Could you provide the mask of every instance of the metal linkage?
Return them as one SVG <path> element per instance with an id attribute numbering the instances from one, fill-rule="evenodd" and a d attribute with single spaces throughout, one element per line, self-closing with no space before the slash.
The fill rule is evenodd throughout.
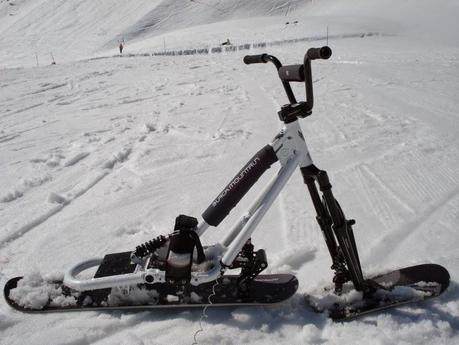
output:
<path id="1" fill-rule="evenodd" d="M 237 256 L 232 264 L 229 268 L 232 269 L 241 268 L 241 273 L 238 279 L 239 294 L 243 296 L 247 294 L 249 290 L 250 284 L 261 272 L 267 268 L 267 259 L 265 251 L 262 249 L 257 250 L 259 251 L 254 252 L 254 246 L 251 242 L 250 238 L 245 244 Z"/>

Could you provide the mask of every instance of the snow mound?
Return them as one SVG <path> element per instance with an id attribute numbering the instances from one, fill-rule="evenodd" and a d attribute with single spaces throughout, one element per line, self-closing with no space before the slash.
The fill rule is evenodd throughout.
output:
<path id="1" fill-rule="evenodd" d="M 365 302 L 363 292 L 352 289 L 351 290 L 340 295 L 336 295 L 333 291 L 329 291 L 325 290 L 308 296 L 308 302 L 313 308 L 320 311 L 324 311 L 336 308 L 346 307 L 357 308 L 364 305 Z M 411 287 L 409 286 L 395 286 L 394 288 L 386 290 L 381 288 L 374 293 L 374 298 L 379 301 L 384 302 L 390 302 L 414 300 L 421 300 L 427 297 L 432 293 L 416 289 L 425 286 L 439 285 L 435 283 L 429 283 L 421 282 Z"/>
<path id="2" fill-rule="evenodd" d="M 159 295 L 157 291 L 153 289 L 147 289 L 135 287 L 125 288 L 114 287 L 107 299 L 107 305 L 110 306 L 136 305 L 157 304 L 159 299 Z"/>
<path id="3" fill-rule="evenodd" d="M 0 195 L 0 202 L 4 202 L 4 203 L 13 201 L 21 197 L 30 189 L 41 185 L 51 180 L 52 179 L 50 175 L 45 175 L 43 176 L 36 176 L 28 178 L 21 179 L 17 186 L 14 187 L 7 192 L 3 195 Z"/>
<path id="4" fill-rule="evenodd" d="M 62 288 L 59 284 L 63 277 L 62 275 L 47 275 L 43 277 L 39 272 L 33 272 L 19 280 L 17 287 L 10 291 L 10 298 L 22 307 L 34 309 L 42 309 L 49 303 L 50 306 L 71 306 L 76 305 L 77 299 L 77 294 L 67 295 L 63 294 Z"/>

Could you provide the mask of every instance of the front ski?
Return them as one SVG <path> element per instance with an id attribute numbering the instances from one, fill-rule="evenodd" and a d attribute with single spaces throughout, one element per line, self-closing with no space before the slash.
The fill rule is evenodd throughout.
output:
<path id="1" fill-rule="evenodd" d="M 225 275 L 216 281 L 194 286 L 190 285 L 185 291 L 178 291 L 171 285 L 167 283 L 161 283 L 148 285 L 144 284 L 128 287 L 118 287 L 79 292 L 66 287 L 61 280 L 43 279 L 29 283 L 19 277 L 9 280 L 4 287 L 4 293 L 5 299 L 10 306 L 22 312 L 36 313 L 91 310 L 148 309 L 177 307 L 181 308 L 209 306 L 214 307 L 248 305 L 269 305 L 281 302 L 292 296 L 298 288 L 298 282 L 295 276 L 288 274 L 273 274 L 269 275 L 259 275 L 252 281 L 248 291 L 241 293 L 238 289 L 238 275 Z M 106 255 L 103 262 L 96 273 L 95 277 L 119 275 L 132 272 L 135 266 L 130 263 L 130 252 L 125 252 Z M 37 298 L 37 293 L 42 295 Z"/>
<path id="2" fill-rule="evenodd" d="M 442 266 L 435 264 L 423 264 L 395 270 L 369 279 L 383 287 L 369 296 L 363 296 L 363 293 L 353 289 L 352 284 L 344 286 L 343 293 L 339 296 L 333 293 L 333 288 L 329 287 L 315 294 L 306 295 L 306 302 L 311 309 L 316 312 L 323 312 L 328 313 L 329 317 L 336 321 L 353 319 L 367 314 L 411 303 L 417 302 L 436 297 L 445 291 L 449 284 L 450 276 L 447 270 Z"/>

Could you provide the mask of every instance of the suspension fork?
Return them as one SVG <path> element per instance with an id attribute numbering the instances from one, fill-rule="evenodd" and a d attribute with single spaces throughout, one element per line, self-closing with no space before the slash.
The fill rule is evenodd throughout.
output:
<path id="1" fill-rule="evenodd" d="M 304 182 L 307 186 L 315 209 L 317 214 L 316 218 L 322 232 L 333 263 L 331 268 L 335 270 L 335 276 L 333 280 L 335 284 L 335 292 L 340 293 L 344 283 L 350 279 L 353 282 L 355 289 L 361 291 L 365 289 L 364 281 L 359 257 L 352 228 L 355 221 L 346 219 L 331 190 L 331 185 L 326 171 L 318 169 L 315 165 L 311 165 L 306 167 L 300 168 Z M 322 202 L 316 184 L 318 185 L 323 197 L 325 203 Z"/>

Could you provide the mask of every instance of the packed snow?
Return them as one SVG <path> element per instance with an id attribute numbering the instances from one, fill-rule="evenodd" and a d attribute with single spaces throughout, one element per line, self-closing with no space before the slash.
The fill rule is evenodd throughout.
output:
<path id="1" fill-rule="evenodd" d="M 32 272 L 19 281 L 17 287 L 11 291 L 10 297 L 19 305 L 26 308 L 41 309 L 50 302 L 50 306 L 71 306 L 76 305 L 78 295 L 71 295 L 65 296 L 63 293 L 62 288 L 55 283 L 55 277 L 42 277 L 39 272 Z M 63 276 L 57 281 L 62 280 Z"/>
<path id="2" fill-rule="evenodd" d="M 132 305 L 151 304 L 156 304 L 158 300 L 158 294 L 156 290 L 150 290 L 133 287 L 128 290 L 125 290 L 121 288 L 113 288 L 107 300 L 108 306 Z"/>
<path id="3" fill-rule="evenodd" d="M 302 295 L 329 285 L 332 279 L 331 262 L 300 174 L 294 175 L 252 237 L 256 248 L 266 248 L 270 273 L 293 272 L 300 282 L 297 294 L 280 306 L 208 309 L 196 341 L 200 344 L 459 344 L 459 235 L 459 23 L 459 2 L 452 0 L 387 0 L 243 1 L 213 0 L 101 1 L 0 0 L 0 286 L 19 274 L 31 277 L 23 289 L 48 280 L 37 272 L 63 272 L 76 263 L 108 253 L 132 250 L 140 243 L 171 231 L 177 214 L 199 215 L 254 153 L 271 141 L 281 127 L 276 111 L 287 101 L 273 65 L 243 65 L 243 55 L 270 53 L 286 64 L 300 63 L 307 48 L 327 43 L 334 50 L 330 60 L 313 62 L 315 104 L 312 116 L 300 121 L 315 165 L 328 171 L 335 194 L 348 218 L 356 218 L 355 234 L 365 275 L 370 275 L 405 266 L 431 262 L 445 266 L 451 274 L 451 285 L 440 298 L 371 315 L 341 324 L 306 309 Z M 191 344 L 201 317 L 200 309 L 138 312 L 91 312 L 35 315 L 16 312 L 0 299 L 0 344 L 98 344 Z M 202 238 L 204 245 L 218 242 L 277 168 L 272 168 L 217 229 L 210 228 Z M 44 290 L 30 291 L 34 297 L 21 303 L 37 303 L 55 297 L 52 282 Z M 207 53 L 180 56 L 152 55 L 203 48 Z M 214 53 L 210 50 L 229 39 L 236 49 Z M 299 99 L 304 93 L 303 85 L 294 85 Z M 125 47 L 121 57 L 117 45 L 124 40 Z M 266 47 L 254 48 L 262 41 Z"/>
<path id="4" fill-rule="evenodd" d="M 314 292 L 310 292 L 307 297 L 308 301 L 313 308 L 320 311 L 326 311 L 338 307 L 357 308 L 362 307 L 365 303 L 363 292 L 350 289 L 339 295 L 334 293 L 333 289 L 327 289 L 321 288 Z M 389 301 L 398 302 L 418 300 L 431 296 L 431 292 L 423 291 L 415 289 L 415 286 L 397 286 L 390 290 L 378 289 L 374 295 L 375 299 L 382 304 Z M 430 286 L 437 288 L 438 284 L 430 283 Z"/>

